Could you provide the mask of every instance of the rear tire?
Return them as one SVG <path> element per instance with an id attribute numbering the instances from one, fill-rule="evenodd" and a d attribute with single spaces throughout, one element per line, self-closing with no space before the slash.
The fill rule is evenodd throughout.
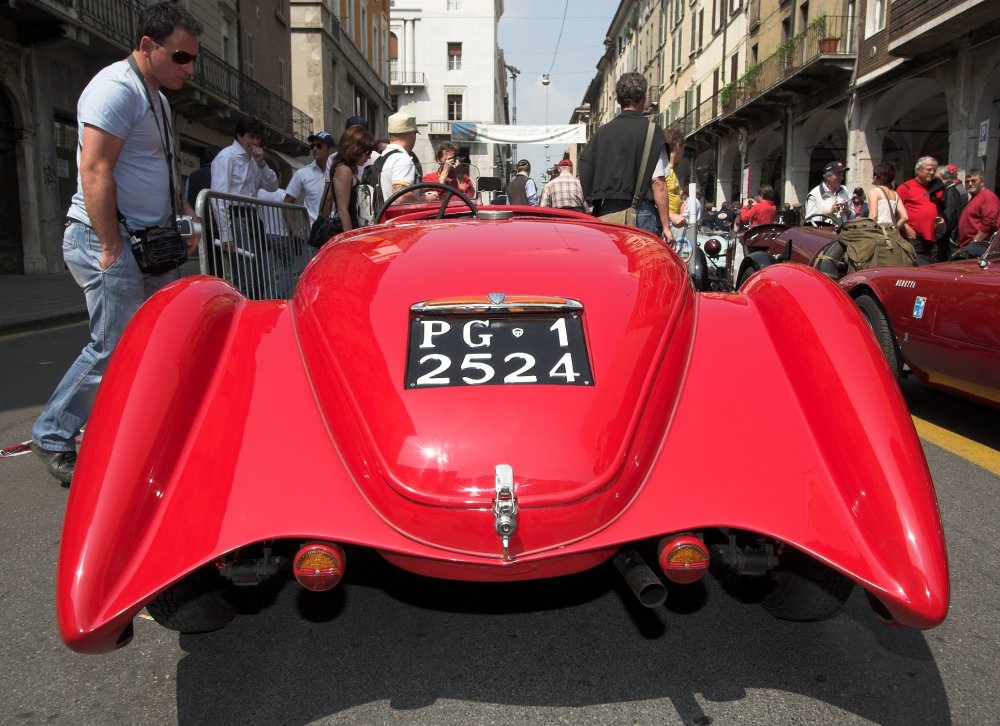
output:
<path id="1" fill-rule="evenodd" d="M 853 581 L 823 564 L 788 546 L 781 557 L 781 567 L 772 574 L 774 586 L 761 601 L 764 608 L 772 615 L 780 619 L 801 622 L 823 620 L 834 616 L 843 606 L 853 589 Z"/>
<path id="2" fill-rule="evenodd" d="M 885 313 L 879 302 L 872 296 L 866 293 L 858 296 L 855 301 L 862 314 L 870 326 L 892 372 L 897 381 L 902 377 L 902 361 L 891 326 Z"/>
<path id="3" fill-rule="evenodd" d="M 219 575 L 210 569 L 202 569 L 159 594 L 154 600 L 147 604 L 147 610 L 154 620 L 163 627 L 184 633 L 202 633 L 217 630 L 228 624 L 235 615 L 234 607 L 225 596 L 224 589 L 225 583 Z"/>
<path id="4" fill-rule="evenodd" d="M 737 291 L 741 289 L 749 278 L 751 276 L 758 271 L 752 265 L 748 265 L 740 272 L 736 287 Z"/>

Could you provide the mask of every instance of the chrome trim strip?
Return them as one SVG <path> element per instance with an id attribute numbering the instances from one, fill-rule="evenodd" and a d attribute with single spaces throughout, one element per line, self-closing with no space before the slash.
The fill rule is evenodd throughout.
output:
<path id="1" fill-rule="evenodd" d="M 566 312 L 575 312 L 583 310 L 583 304 L 576 300 L 565 298 L 563 303 L 549 302 L 520 302 L 507 299 L 497 304 L 492 303 L 487 300 L 480 302 L 469 302 L 446 304 L 436 304 L 432 301 L 425 301 L 413 304 L 410 309 L 413 313 L 434 314 L 447 314 L 493 312 L 501 313 L 510 312 L 516 309 L 518 313 L 525 313 L 549 311 Z"/>

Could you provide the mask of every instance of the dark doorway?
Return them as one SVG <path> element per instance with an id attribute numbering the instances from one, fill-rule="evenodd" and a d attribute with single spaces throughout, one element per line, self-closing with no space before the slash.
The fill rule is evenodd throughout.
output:
<path id="1" fill-rule="evenodd" d="M 20 202 L 17 169 L 15 122 L 12 105 L 6 93 L 0 87 L 0 274 L 24 274 L 23 249 L 20 221 Z"/>

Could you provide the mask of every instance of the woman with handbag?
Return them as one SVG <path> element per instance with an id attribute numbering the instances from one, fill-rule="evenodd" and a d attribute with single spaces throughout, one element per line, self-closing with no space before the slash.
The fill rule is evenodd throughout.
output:
<path id="1" fill-rule="evenodd" d="M 891 224 L 902 230 L 908 219 L 905 205 L 900 203 L 899 197 L 892 188 L 896 170 L 894 164 L 885 161 L 873 169 L 873 181 L 875 185 L 868 191 L 868 217 L 878 223 Z"/>
<path id="2" fill-rule="evenodd" d="M 375 139 L 368 129 L 360 125 L 356 125 L 345 130 L 339 141 L 337 154 L 334 158 L 331 173 L 331 182 L 333 186 L 332 202 L 327 202 L 333 209 L 333 217 L 340 219 L 341 231 L 347 231 L 358 227 L 356 199 L 356 189 L 358 182 L 356 171 L 358 166 L 369 157 L 375 146 Z"/>

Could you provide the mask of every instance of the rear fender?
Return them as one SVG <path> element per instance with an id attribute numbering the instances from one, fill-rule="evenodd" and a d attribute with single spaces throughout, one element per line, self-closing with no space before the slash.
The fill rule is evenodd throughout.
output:
<path id="1" fill-rule="evenodd" d="M 145 303 L 131 320 L 111 359 L 102 385 L 99 389 L 85 435 L 67 506 L 57 577 L 57 607 L 60 624 L 91 621 L 95 613 L 68 611 L 87 608 L 94 598 L 69 596 L 80 573 L 96 566 L 104 574 L 98 588 L 106 592 L 118 589 L 115 579 L 128 570 L 136 548 L 121 543 L 140 543 L 154 527 L 164 489 L 182 464 L 204 405 L 223 360 L 233 326 L 247 300 L 230 286 L 215 278 L 193 276 L 171 285 Z M 74 634 L 63 632 L 64 638 L 71 639 Z"/>
<path id="2" fill-rule="evenodd" d="M 738 295 L 700 295 L 698 327 L 684 388 L 660 454 L 641 493 L 614 527 L 592 539 L 591 546 L 667 532 L 726 527 L 762 534 L 791 545 L 853 579 L 877 598 L 898 624 L 925 629 L 941 622 L 947 612 L 949 599 L 948 566 L 936 496 L 924 456 L 906 405 L 870 330 L 854 303 L 821 273 L 797 264 L 778 264 L 753 277 Z M 714 400 L 729 401 L 727 428 L 735 433 L 721 443 L 709 434 L 718 430 L 717 408 L 705 405 L 707 390 Z M 747 385 L 743 361 L 751 361 L 754 380 L 764 385 Z M 699 482 L 678 492 L 671 482 Z M 761 456 L 762 442 L 771 442 L 768 456 Z M 720 375 L 720 360 L 731 366 Z"/>

